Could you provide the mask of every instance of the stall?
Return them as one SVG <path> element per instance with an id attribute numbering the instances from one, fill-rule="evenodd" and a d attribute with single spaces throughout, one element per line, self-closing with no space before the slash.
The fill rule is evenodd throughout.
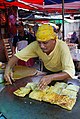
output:
<path id="1" fill-rule="evenodd" d="M 80 90 L 77 95 L 77 99 L 75 104 L 72 110 L 69 110 L 71 111 L 62 108 L 55 104 L 51 104 L 47 102 L 39 101 L 32 99 L 31 100 L 27 94 L 25 97 L 18 97 L 12 93 L 20 87 L 24 87 L 28 82 L 36 82 L 40 80 L 42 76 L 40 78 L 39 74 L 37 77 L 35 72 L 35 74 L 31 76 L 27 76 L 22 78 L 22 77 L 19 79 L 15 81 L 14 85 L 6 85 L 4 81 L 4 78 L 2 83 L 1 81 L 0 88 L 0 112 L 6 117 L 4 118 L 11 119 L 77 119 L 75 118 L 79 119 L 80 117 Z M 13 5 L 21 6 L 22 8 L 22 4 L 23 4 L 24 8 L 26 7 L 26 9 L 29 8 L 30 10 L 34 10 L 34 8 L 37 10 L 44 11 L 46 10 L 46 5 L 44 8 L 44 4 L 43 6 L 38 6 L 34 4 L 30 3 L 26 5 L 22 3 L 21 3 L 20 1 L 20 5 L 16 0 L 16 2 L 10 3 L 7 4 L 8 7 Z M 80 80 L 78 79 L 73 79 L 68 82 L 65 83 L 69 83 L 74 85 L 79 86 L 80 86 Z M 51 8 L 48 10 L 52 11 L 51 10 L 53 11 L 54 7 L 52 10 Z M 16 74 L 20 74 L 19 72 Z M 60 8 L 56 9 L 59 10 L 59 9 Z M 69 12 L 68 8 L 66 11 L 68 10 Z M 41 2 L 43 3 L 43 1 Z M 60 7 L 59 5 L 58 7 Z M 36 9 L 37 7 L 38 9 Z M 43 9 L 45 8 L 45 10 Z M 22 72 L 21 73 L 22 75 Z M 23 75 L 24 77 L 24 74 Z"/>

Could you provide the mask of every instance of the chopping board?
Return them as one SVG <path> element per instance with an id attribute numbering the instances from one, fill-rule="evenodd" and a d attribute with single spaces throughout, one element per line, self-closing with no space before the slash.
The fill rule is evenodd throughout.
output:
<path id="1" fill-rule="evenodd" d="M 15 80 L 27 77 L 32 76 L 34 76 L 37 72 L 38 71 L 34 68 L 29 68 L 31 67 L 17 65 L 17 66 L 14 67 L 13 72 L 13 79 Z"/>

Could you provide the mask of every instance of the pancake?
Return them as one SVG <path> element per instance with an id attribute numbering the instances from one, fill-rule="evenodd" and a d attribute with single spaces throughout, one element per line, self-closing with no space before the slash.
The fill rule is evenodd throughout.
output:
<path id="1" fill-rule="evenodd" d="M 14 67 L 13 72 L 13 79 L 15 80 L 23 78 L 30 76 L 34 76 L 37 72 L 38 71 L 34 68 L 30 68 L 26 66 L 22 66 L 18 65 Z"/>

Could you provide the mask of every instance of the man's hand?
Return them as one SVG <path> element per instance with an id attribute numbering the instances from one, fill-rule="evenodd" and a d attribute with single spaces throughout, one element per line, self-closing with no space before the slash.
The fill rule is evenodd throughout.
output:
<path id="1" fill-rule="evenodd" d="M 59 73 L 58 73 L 47 75 L 42 78 L 41 79 L 39 83 L 39 89 L 41 89 L 41 90 L 45 88 L 47 88 L 45 87 L 53 81 L 65 80 L 71 78 L 70 75 L 65 72 L 61 72 Z"/>
<path id="2" fill-rule="evenodd" d="M 48 75 L 44 76 L 44 77 L 40 79 L 39 85 L 39 89 L 44 90 L 42 89 L 46 88 L 47 85 L 51 83 L 52 80 L 52 76 L 51 75 Z"/>
<path id="3" fill-rule="evenodd" d="M 4 79 L 10 84 L 12 84 L 11 79 L 13 79 L 13 73 L 11 69 L 13 68 L 18 61 L 18 58 L 15 56 L 13 56 L 9 61 L 7 65 L 5 70 Z"/>
<path id="4" fill-rule="evenodd" d="M 4 76 L 4 78 L 6 81 L 7 82 L 10 84 L 12 84 L 11 80 L 13 77 L 13 72 L 11 71 L 7 71 L 6 69 Z"/>

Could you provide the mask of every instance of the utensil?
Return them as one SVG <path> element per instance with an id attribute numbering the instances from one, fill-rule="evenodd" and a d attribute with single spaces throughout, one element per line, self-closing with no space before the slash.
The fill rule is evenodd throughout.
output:
<path id="1" fill-rule="evenodd" d="M 21 89 L 17 87 L 13 79 L 10 77 L 10 79 L 15 88 L 19 89 L 21 92 Z"/>

